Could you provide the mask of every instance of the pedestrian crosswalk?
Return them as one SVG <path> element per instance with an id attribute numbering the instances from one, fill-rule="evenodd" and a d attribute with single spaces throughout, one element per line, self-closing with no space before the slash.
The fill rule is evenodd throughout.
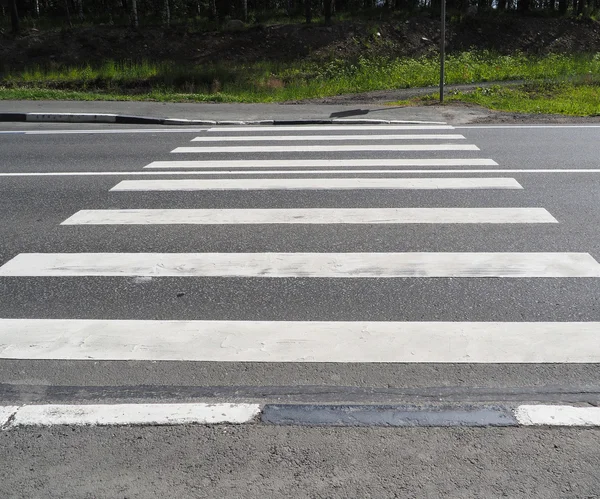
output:
<path id="1" fill-rule="evenodd" d="M 458 189 L 522 189 L 521 185 L 513 178 L 463 178 L 310 178 L 281 178 L 273 179 L 269 178 L 247 179 L 215 179 L 205 180 L 201 179 L 171 180 L 167 179 L 153 180 L 123 180 L 110 191 L 196 191 L 219 190 L 225 191 L 236 190 L 342 190 L 373 189 L 388 190 L 392 189 L 417 190 Z"/>
<path id="2" fill-rule="evenodd" d="M 464 143 L 465 137 L 452 132 L 452 125 L 423 123 L 395 125 L 258 126 L 210 128 L 190 141 L 203 145 L 173 148 L 173 159 L 153 161 L 140 170 L 164 173 L 164 178 L 119 180 L 108 189 L 108 196 L 120 196 L 111 210 L 85 204 L 62 221 L 61 226 L 81 229 L 82 237 L 104 227 L 136 226 L 137 234 L 169 227 L 173 232 L 195 230 L 189 226 L 242 227 L 257 238 L 265 225 L 272 228 L 271 234 L 300 227 L 309 235 L 318 227 L 344 232 L 349 226 L 384 227 L 400 231 L 406 226 L 434 228 L 442 226 L 520 226 L 524 232 L 542 224 L 560 225 L 561 221 L 543 206 L 484 206 L 474 193 L 513 192 L 517 202 L 525 187 L 507 172 L 493 174 L 498 163 L 491 158 L 481 158 L 478 145 Z M 232 320 L 187 320 L 83 318 L 65 315 L 61 318 L 0 318 L 0 359 L 153 360 L 223 362 L 452 363 L 575 363 L 600 361 L 600 349 L 597 345 L 598 322 L 446 322 L 424 316 L 422 321 L 313 321 Z M 600 278 L 600 263 L 580 249 L 556 251 L 492 251 L 440 251 L 430 248 L 414 251 L 357 252 L 355 247 L 337 245 L 334 251 L 246 251 L 233 240 L 234 251 L 203 251 L 202 246 L 191 252 L 101 252 L 22 252 L 0 266 L 0 278 L 145 278 L 230 279 L 231 287 L 243 280 L 319 279 L 370 280 L 477 279 Z M 256 206 L 276 193 L 300 192 L 327 196 L 338 191 L 360 195 L 345 197 L 344 206 L 283 206 Z M 222 208 L 228 196 L 257 192 L 253 206 Z M 373 206 L 381 193 L 392 193 L 398 206 Z M 187 195 L 203 202 L 202 207 L 178 207 Z M 213 198 L 203 197 L 215 191 L 224 198 L 220 206 L 204 206 Z M 416 206 L 406 206 L 403 195 L 419 193 Z M 426 206 L 440 193 L 444 193 L 445 205 Z M 459 169 L 469 167 L 490 167 L 483 175 Z M 151 196 L 163 194 L 157 207 L 146 207 Z M 195 158 L 181 162 L 179 153 Z M 198 172 L 212 178 L 193 178 Z M 459 195 L 463 205 L 452 205 Z M 451 176 L 443 167 L 455 167 Z"/>
<path id="3" fill-rule="evenodd" d="M 64 225 L 143 225 L 166 224 L 219 225 L 262 224 L 430 224 L 517 223 L 559 223 L 547 210 L 540 208 L 369 208 L 365 209 L 323 208 L 298 209 L 290 208 L 286 209 L 135 209 L 109 210 L 81 210 L 61 223 Z"/>

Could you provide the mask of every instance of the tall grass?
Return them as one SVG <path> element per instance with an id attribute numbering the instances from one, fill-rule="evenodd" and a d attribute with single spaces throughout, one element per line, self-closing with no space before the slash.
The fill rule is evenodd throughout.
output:
<path id="1" fill-rule="evenodd" d="M 459 101 L 473 103 L 492 109 L 504 111 L 537 114 L 560 114 L 574 116 L 600 116 L 600 84 L 546 83 L 533 83 L 514 87 L 506 87 L 494 86 L 487 88 L 479 88 L 471 92 L 453 92 L 446 99 L 450 101 Z"/>
<path id="2" fill-rule="evenodd" d="M 262 62 L 244 65 L 192 65 L 169 63 L 107 61 L 97 66 L 85 65 L 76 67 L 30 68 L 24 71 L 7 74 L 0 80 L 0 87 L 7 89 L 50 89 L 67 91 L 121 94 L 164 100 L 169 100 L 169 94 L 176 100 L 255 102 L 273 102 L 316 98 L 342 94 L 400 88 L 422 87 L 436 85 L 439 79 L 439 62 L 436 55 L 418 58 L 359 58 L 355 61 L 337 60 L 321 63 L 310 62 L 284 63 Z M 554 54 L 541 57 L 528 56 L 523 54 L 501 55 L 486 51 L 471 51 L 448 56 L 446 66 L 446 83 L 451 84 L 514 80 L 544 80 L 595 79 L 600 76 L 600 53 L 584 55 L 562 55 Z"/>

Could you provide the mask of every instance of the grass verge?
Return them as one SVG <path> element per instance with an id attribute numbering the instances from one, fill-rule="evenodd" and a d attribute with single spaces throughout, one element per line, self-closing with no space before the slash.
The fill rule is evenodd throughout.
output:
<path id="1" fill-rule="evenodd" d="M 462 102 L 476 104 L 493 110 L 534 114 L 554 114 L 585 117 L 594 116 L 600 116 L 600 82 L 580 83 L 546 82 L 533 82 L 522 85 L 505 87 L 496 85 L 485 88 L 478 88 L 472 91 L 464 92 L 449 92 L 446 98 L 446 102 Z M 393 103 L 397 105 L 414 105 L 432 103 L 437 103 L 438 98 L 436 94 L 410 100 Z"/>
<path id="2" fill-rule="evenodd" d="M 439 63 L 436 55 L 428 57 L 388 59 L 380 58 L 349 61 L 336 59 L 321 63 L 302 61 L 287 64 L 267 62 L 238 66 L 217 65 L 201 66 L 143 62 L 139 63 L 107 61 L 98 66 L 31 68 L 24 71 L 4 74 L 0 78 L 0 99 L 143 100 L 181 102 L 283 102 L 378 90 L 421 87 L 437 84 L 439 76 Z M 472 51 L 448 55 L 446 78 L 448 84 L 517 80 L 592 80 L 600 74 L 600 54 L 559 55 L 553 54 L 542 57 L 527 56 L 523 54 L 501 55 L 486 51 Z M 450 98 L 487 105 L 508 106 L 509 101 L 524 103 L 528 102 L 524 95 L 518 98 L 516 93 L 502 95 L 499 89 L 494 87 L 470 94 L 455 95 Z M 568 109 L 567 100 L 580 97 L 573 94 L 569 98 L 567 88 L 560 87 L 566 103 L 560 109 Z M 559 88 L 544 91 L 553 95 Z"/>

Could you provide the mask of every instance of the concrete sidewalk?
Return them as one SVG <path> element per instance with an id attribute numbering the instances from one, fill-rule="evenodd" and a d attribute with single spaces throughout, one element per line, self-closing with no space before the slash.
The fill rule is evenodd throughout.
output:
<path id="1" fill-rule="evenodd" d="M 455 124 L 467 123 L 490 116 L 490 112 L 483 109 L 460 106 L 396 107 L 377 104 L 346 104 L 342 105 L 320 104 L 227 104 L 139 102 L 95 101 L 55 101 L 0 101 L 0 113 L 76 113 L 113 114 L 144 117 L 197 120 L 230 121 L 283 120 L 289 121 L 345 119 L 369 120 L 441 121 Z"/>

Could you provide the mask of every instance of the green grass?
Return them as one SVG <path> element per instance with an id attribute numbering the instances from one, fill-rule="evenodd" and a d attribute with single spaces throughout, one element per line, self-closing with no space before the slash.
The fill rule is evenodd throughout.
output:
<path id="1" fill-rule="evenodd" d="M 587 116 L 600 115 L 600 83 L 554 83 L 543 82 L 539 83 L 532 83 L 515 87 L 506 87 L 494 86 L 487 88 L 479 88 L 472 92 L 453 92 L 448 96 L 447 101 L 458 101 L 477 104 L 491 109 L 512 112 L 543 114 L 558 114 L 574 116 Z"/>
<path id="2" fill-rule="evenodd" d="M 353 61 L 335 59 L 325 62 L 310 62 L 284 63 L 262 62 L 249 65 L 186 65 L 170 63 L 132 62 L 107 61 L 97 66 L 88 65 L 76 67 L 30 68 L 23 71 L 4 74 L 0 80 L 0 99 L 152 100 L 182 102 L 277 102 L 315 98 L 368 91 L 436 85 L 439 78 L 439 61 L 436 55 L 430 57 L 389 59 L 381 58 L 363 58 Z M 534 81 L 539 79 L 563 81 L 574 79 L 593 79 L 600 75 L 600 54 L 576 55 L 550 55 L 542 57 L 527 56 L 523 54 L 501 55 L 485 51 L 473 51 L 448 55 L 446 79 L 447 84 L 518 80 Z"/>

